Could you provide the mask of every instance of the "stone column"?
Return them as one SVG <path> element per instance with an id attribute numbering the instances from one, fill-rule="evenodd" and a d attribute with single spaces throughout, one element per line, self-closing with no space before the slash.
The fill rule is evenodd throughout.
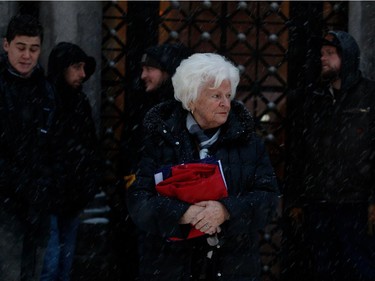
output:
<path id="1" fill-rule="evenodd" d="M 0 32 L 1 40 L 4 36 L 5 38 L 6 31 L 9 21 L 12 16 L 16 14 L 17 10 L 17 3 L 14 1 L 0 1 Z M 2 42 L 1 41 L 1 46 L 2 46 Z M 2 47 L 0 48 L 2 51 Z"/>
<path id="2" fill-rule="evenodd" d="M 102 23 L 102 3 L 99 1 L 40 1 L 40 20 L 44 27 L 45 33 L 45 38 L 43 44 L 43 50 L 41 62 L 45 69 L 47 64 L 49 54 L 52 48 L 58 43 L 62 41 L 70 42 L 79 45 L 88 55 L 92 56 L 96 59 L 97 65 L 96 71 L 90 79 L 84 85 L 84 91 L 87 95 L 90 101 L 92 107 L 94 119 L 99 130 L 100 123 L 101 80 L 101 45 Z"/>
<path id="3" fill-rule="evenodd" d="M 356 40 L 361 50 L 361 62 L 360 67 L 365 77 L 375 80 L 375 28 L 374 30 L 375 22 L 375 2 L 367 1 L 349 1 L 349 22 L 348 24 L 349 28 L 349 32 Z"/>

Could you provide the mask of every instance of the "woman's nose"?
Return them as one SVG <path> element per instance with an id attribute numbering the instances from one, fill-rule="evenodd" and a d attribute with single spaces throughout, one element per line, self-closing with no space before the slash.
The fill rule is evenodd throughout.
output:
<path id="1" fill-rule="evenodd" d="M 229 106 L 230 104 L 230 99 L 226 97 L 225 97 L 221 99 L 221 104 L 220 105 L 224 107 L 225 106 Z"/>

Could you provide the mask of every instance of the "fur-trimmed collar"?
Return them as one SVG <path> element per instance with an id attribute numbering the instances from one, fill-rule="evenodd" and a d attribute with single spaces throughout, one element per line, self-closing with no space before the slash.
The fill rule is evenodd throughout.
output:
<path id="1" fill-rule="evenodd" d="M 149 133 L 158 133 L 166 131 L 173 132 L 178 132 L 183 129 L 184 129 L 186 116 L 188 112 L 182 108 L 181 103 L 176 101 L 166 101 L 168 102 L 161 103 L 153 107 L 146 115 L 144 122 L 144 126 Z M 223 140 L 227 140 L 230 141 L 242 139 L 247 140 L 251 137 L 254 132 L 254 122 L 250 113 L 241 102 L 235 100 L 231 102 L 231 110 L 226 123 L 222 126 Z"/>

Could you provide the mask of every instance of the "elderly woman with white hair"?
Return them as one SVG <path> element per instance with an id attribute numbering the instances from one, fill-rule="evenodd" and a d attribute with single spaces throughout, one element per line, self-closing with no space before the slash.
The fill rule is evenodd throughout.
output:
<path id="1" fill-rule="evenodd" d="M 140 231 L 140 280 L 148 281 L 195 280 L 254 281 L 260 279 L 260 262 L 258 244 L 258 231 L 268 223 L 276 206 L 278 191 L 275 175 L 263 143 L 255 133 L 253 120 L 250 114 L 242 104 L 234 99 L 239 81 L 239 71 L 232 63 L 218 54 L 206 53 L 197 53 L 182 61 L 172 79 L 176 101 L 163 102 L 151 109 L 145 117 L 144 124 L 146 135 L 144 141 L 144 152 L 135 183 L 129 188 L 127 200 L 130 214 Z M 160 168 L 201 160 L 209 157 L 220 160 L 228 194 L 222 198 L 191 203 L 174 197 L 161 196 L 156 189 L 155 174 Z M 201 231 L 203 235 L 190 239 L 186 239 L 191 227 Z M 177 236 L 181 239 L 169 239 Z"/>

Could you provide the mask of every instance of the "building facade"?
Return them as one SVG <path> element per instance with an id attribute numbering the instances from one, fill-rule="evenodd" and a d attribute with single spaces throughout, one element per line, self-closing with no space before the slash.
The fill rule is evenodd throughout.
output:
<path id="1" fill-rule="evenodd" d="M 39 18 L 45 28 L 41 64 L 46 67 L 49 52 L 60 40 L 78 44 L 89 54 L 96 58 L 99 69 L 85 85 L 85 91 L 89 97 L 97 127 L 106 154 L 107 182 L 116 181 L 118 148 L 125 119 L 123 112 L 134 105 L 132 95 L 140 69 L 138 62 L 145 48 L 155 44 L 169 42 L 182 42 L 197 52 L 217 52 L 230 58 L 242 72 L 237 98 L 245 103 L 254 116 L 258 132 L 264 137 L 282 189 L 287 157 L 288 134 L 286 121 L 288 112 L 288 90 L 311 83 L 319 71 L 315 62 L 319 52 L 314 38 L 321 37 L 325 31 L 334 29 L 347 31 L 355 37 L 362 51 L 361 68 L 365 76 L 374 79 L 375 57 L 374 40 L 375 2 L 367 1 L 181 1 L 21 1 L 1 1 L 0 6 L 0 31 L 3 35 L 10 17 L 17 13 L 29 13 Z M 280 273 L 278 257 L 281 231 L 276 218 L 275 223 L 267 228 L 262 235 L 263 272 L 264 280 L 278 280 Z M 108 253 L 102 248 L 97 259 L 83 260 L 98 263 Z M 106 228 L 102 224 L 100 228 L 103 234 L 99 239 L 105 239 Z M 99 275 L 97 280 L 112 280 Z M 107 269 L 112 266 L 108 262 L 102 266 Z M 85 280 L 79 274 L 77 269 L 77 280 Z M 103 241 L 100 247 L 106 247 Z M 93 247 L 86 244 L 86 249 Z"/>

